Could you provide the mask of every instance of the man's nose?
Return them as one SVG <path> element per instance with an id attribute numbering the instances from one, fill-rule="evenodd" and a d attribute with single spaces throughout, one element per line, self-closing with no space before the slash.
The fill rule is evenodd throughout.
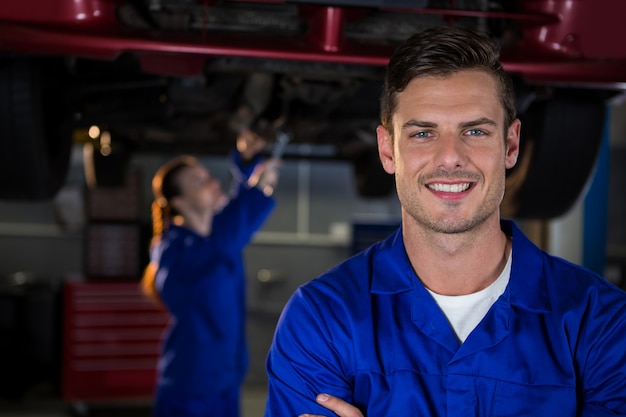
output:
<path id="1" fill-rule="evenodd" d="M 461 139 L 457 135 L 450 133 L 443 133 L 438 139 L 436 145 L 436 166 L 448 169 L 454 169 L 464 165 L 465 158 L 465 145 Z"/>

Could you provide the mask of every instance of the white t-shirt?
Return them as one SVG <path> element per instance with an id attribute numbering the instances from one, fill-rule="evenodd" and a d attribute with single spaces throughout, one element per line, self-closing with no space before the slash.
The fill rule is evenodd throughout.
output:
<path id="1" fill-rule="evenodd" d="M 450 296 L 442 295 L 429 291 L 447 318 L 460 341 L 464 342 L 468 336 L 483 318 L 491 307 L 504 291 L 509 281 L 511 268 L 512 258 L 510 252 L 507 262 L 501 274 L 494 282 L 484 289 L 471 294 L 456 296 Z"/>

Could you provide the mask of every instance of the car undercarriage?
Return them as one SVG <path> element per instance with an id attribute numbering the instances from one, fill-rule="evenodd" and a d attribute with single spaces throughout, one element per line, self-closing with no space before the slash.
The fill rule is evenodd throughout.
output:
<path id="1" fill-rule="evenodd" d="M 55 9 L 43 1 L 29 0 L 22 5 L 0 5 L 0 84 L 5 92 L 0 109 L 7 115 L 0 120 L 0 140 L 3 162 L 0 197 L 10 199 L 51 198 L 62 183 L 72 141 L 80 140 L 91 125 L 108 133 L 116 152 L 185 152 L 222 155 L 231 148 L 237 129 L 259 116 L 280 121 L 280 128 L 291 135 L 285 158 L 325 158 L 349 160 L 354 164 L 361 196 L 376 197 L 390 193 L 394 181 L 381 170 L 376 151 L 375 128 L 379 122 L 378 102 L 386 61 L 396 45 L 422 28 L 441 25 L 462 25 L 486 31 L 501 43 L 503 64 L 516 81 L 519 116 L 523 121 L 521 163 L 510 174 L 509 194 L 502 210 L 515 217 L 550 218 L 563 214 L 577 200 L 592 173 L 605 124 L 606 108 L 612 100 L 620 99 L 626 82 L 626 45 L 615 44 L 619 10 L 626 11 L 618 1 L 438 1 L 289 1 L 103 0 L 57 2 Z M 8 175 L 24 165 L 38 168 L 25 175 Z M 568 154 L 562 153 L 562 142 L 567 140 Z M 607 24 L 588 24 L 603 19 Z"/>

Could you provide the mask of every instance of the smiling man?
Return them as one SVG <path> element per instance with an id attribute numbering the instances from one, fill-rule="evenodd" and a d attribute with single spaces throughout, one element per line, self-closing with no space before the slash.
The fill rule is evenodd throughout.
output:
<path id="1" fill-rule="evenodd" d="M 520 123 L 515 114 L 515 99 L 510 80 L 498 60 L 498 48 L 486 35 L 463 28 L 431 28 L 412 37 L 391 56 L 381 100 L 381 125 L 377 130 L 379 153 L 384 170 L 395 175 L 397 192 L 402 208 L 402 226 L 394 234 L 299 288 L 283 311 L 268 358 L 269 392 L 265 416 L 331 415 L 352 416 L 577 416 L 626 415 L 626 352 L 622 347 L 626 338 L 626 294 L 594 273 L 543 252 L 529 241 L 512 221 L 501 219 L 500 207 L 505 191 L 505 170 L 514 166 L 519 152 Z"/>

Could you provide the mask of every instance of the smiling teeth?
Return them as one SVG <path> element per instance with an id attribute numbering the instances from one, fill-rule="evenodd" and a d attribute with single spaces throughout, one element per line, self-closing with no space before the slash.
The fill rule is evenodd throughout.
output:
<path id="1" fill-rule="evenodd" d="M 434 184 L 429 184 L 429 188 L 435 191 L 456 193 L 465 191 L 470 187 L 470 183 L 456 184 L 447 184 L 438 183 Z"/>

